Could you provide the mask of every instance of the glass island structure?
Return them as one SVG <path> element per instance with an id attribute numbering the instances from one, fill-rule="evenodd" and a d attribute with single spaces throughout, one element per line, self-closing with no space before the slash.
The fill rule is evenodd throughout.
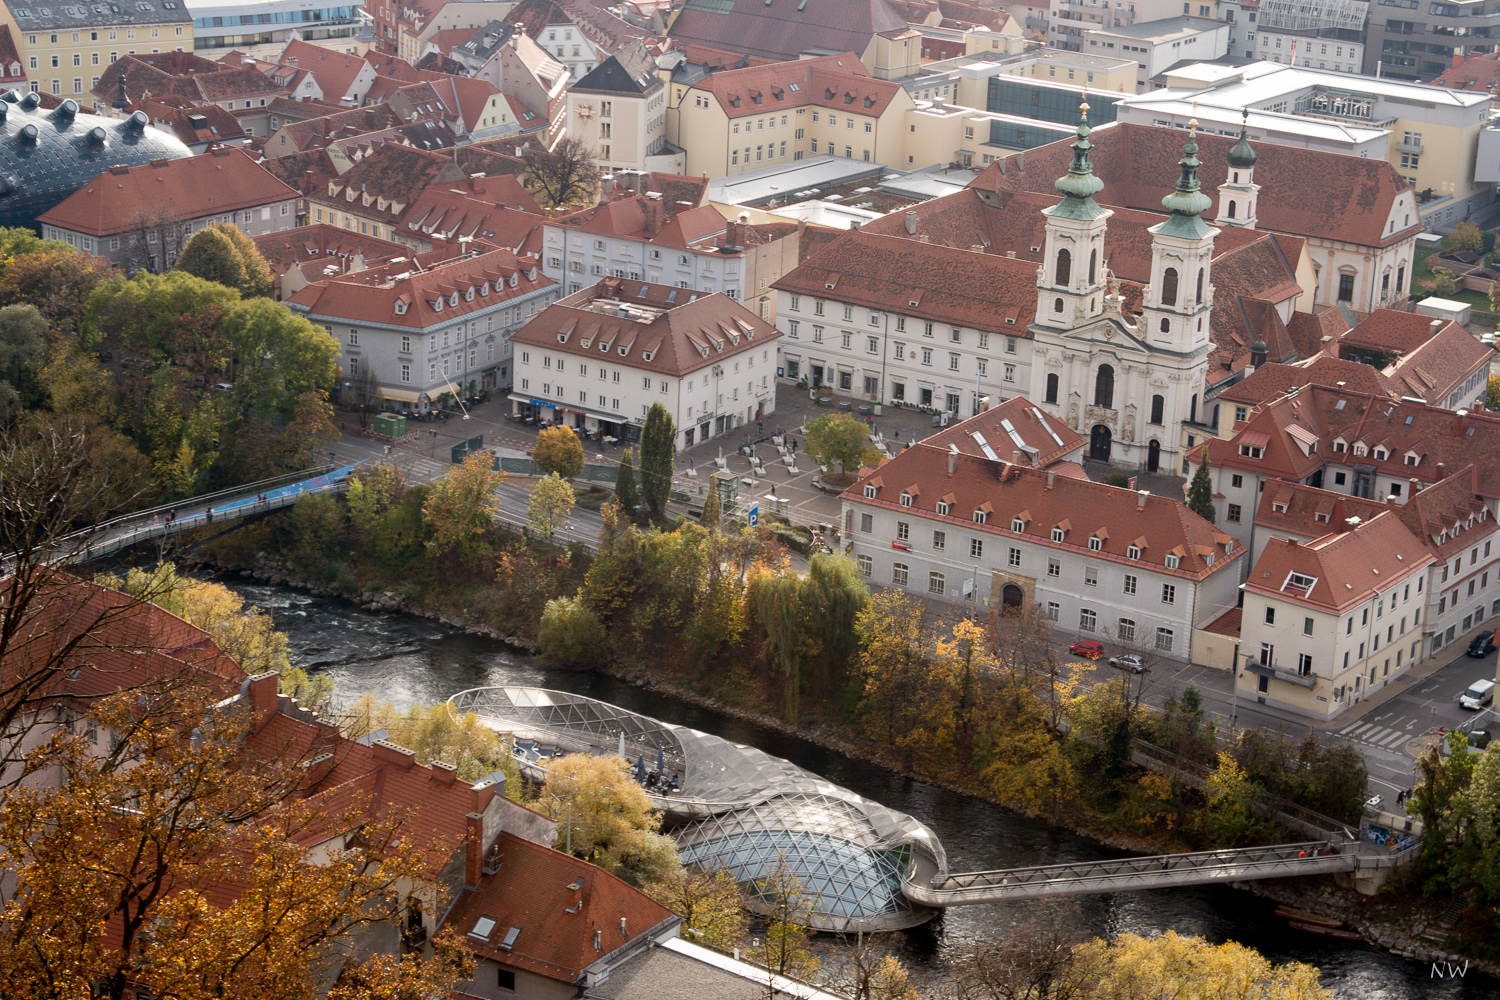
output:
<path id="1" fill-rule="evenodd" d="M 726 869 L 755 897 L 780 865 L 802 886 L 808 926 L 818 930 L 844 932 L 896 930 L 924 923 L 939 912 L 910 902 L 901 889 L 908 880 L 926 884 L 947 871 L 946 855 L 933 832 L 913 817 L 885 807 L 763 751 L 686 727 L 669 724 L 584 696 L 537 688 L 507 686 L 470 689 L 453 696 L 448 703 L 457 714 L 473 712 L 488 726 L 513 736 L 527 778 L 544 781 L 547 769 L 574 754 L 618 754 L 634 764 L 656 808 L 663 814 L 663 830 L 676 839 L 684 862 L 710 870 Z M 657 781 L 644 781 L 648 771 L 660 776 Z"/>

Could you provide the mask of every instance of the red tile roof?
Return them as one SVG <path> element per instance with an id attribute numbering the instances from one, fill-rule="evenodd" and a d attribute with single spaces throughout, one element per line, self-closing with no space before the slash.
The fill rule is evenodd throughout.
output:
<path id="1" fill-rule="evenodd" d="M 431 183 L 459 181 L 465 174 L 450 157 L 387 141 L 331 182 L 328 189 L 316 196 L 318 201 L 345 207 L 353 214 L 380 219 L 394 226 L 406 210 Z M 364 204 L 367 195 L 370 203 Z"/>
<path id="2" fill-rule="evenodd" d="M 1458 324 L 1450 322 L 1442 327 L 1437 334 L 1401 359 L 1385 373 L 1400 387 L 1405 395 L 1425 399 L 1438 405 L 1448 405 L 1449 398 L 1482 370 L 1487 370 L 1495 359 L 1495 349 L 1483 343 Z M 1460 399 L 1455 402 L 1458 407 L 1484 403 L 1485 387 L 1481 384 L 1475 391 L 1476 399 Z"/>
<path id="3" fill-rule="evenodd" d="M 189 220 L 297 199 L 299 193 L 263 169 L 245 150 L 225 148 L 178 160 L 161 160 L 135 167 L 112 167 L 41 216 L 38 222 L 96 236 L 117 234 L 139 226 L 143 209 L 179 220 Z"/>
<path id="4" fill-rule="evenodd" d="M 1369 521 L 1335 525 L 1330 533 L 1305 544 L 1282 536 L 1270 539 L 1244 585 L 1246 590 L 1339 614 L 1366 601 L 1423 569 L 1435 561 L 1393 510 L 1385 510 Z M 1293 574 L 1312 579 L 1312 585 L 1304 589 L 1294 579 Z"/>
<path id="5" fill-rule="evenodd" d="M 26 77 L 25 69 L 11 33 L 9 25 L 0 25 L 0 83 L 15 83 L 24 81 Z"/>
<path id="6" fill-rule="evenodd" d="M 902 89 L 900 84 L 872 78 L 855 53 L 846 53 L 724 71 L 712 74 L 695 84 L 693 88 L 710 93 L 729 117 L 750 116 L 780 109 L 814 106 L 878 117 Z"/>
<path id="7" fill-rule="evenodd" d="M 676 248 L 686 249 L 723 234 L 728 230 L 729 224 L 718 210 L 710 206 L 687 208 L 667 203 L 665 198 L 658 200 L 637 196 L 604 203 L 552 220 L 553 224 L 592 234 L 657 243 Z"/>
<path id="8" fill-rule="evenodd" d="M 1353 390 L 1395 397 L 1401 395 L 1387 378 L 1374 368 L 1364 363 L 1337 358 L 1321 351 L 1316 357 L 1290 364 L 1268 363 L 1237 383 L 1221 391 L 1216 398 L 1220 401 L 1253 407 L 1279 398 L 1288 391 L 1309 384 L 1332 386 L 1343 385 Z"/>
<path id="9" fill-rule="evenodd" d="M 514 251 L 534 255 L 541 250 L 544 217 L 540 208 L 514 175 L 473 177 L 460 181 L 434 183 L 421 193 L 403 215 L 397 227 L 398 232 L 419 238 L 436 234 L 452 239 L 462 237 L 479 238 Z"/>
<path id="10" fill-rule="evenodd" d="M 291 69 L 311 72 L 326 100 L 336 103 L 348 96 L 354 100 L 364 95 L 349 93 L 368 64 L 364 58 L 293 38 L 287 42 L 277 59 L 277 69 L 272 71 L 272 75 Z"/>
<path id="11" fill-rule="evenodd" d="M 252 241 L 276 277 L 294 266 L 309 261 L 342 264 L 358 253 L 369 265 L 410 254 L 410 247 L 327 224 L 315 224 L 253 237 Z"/>
<path id="12" fill-rule="evenodd" d="M 414 256 L 424 269 L 416 270 L 412 260 L 379 265 L 324 280 L 297 291 L 286 302 L 314 319 L 350 321 L 423 329 L 553 285 L 552 281 L 539 273 L 533 260 L 518 258 L 513 252 L 479 243 L 481 252 L 460 256 L 464 251 L 442 247 Z"/>
<path id="13" fill-rule="evenodd" d="M 1335 341 L 1350 328 L 1341 310 L 1334 306 L 1314 307 L 1312 312 L 1295 312 L 1287 325 L 1288 332 L 1302 358 L 1310 358 L 1324 350 L 1331 352 L 1336 350 Z"/>
<path id="14" fill-rule="evenodd" d="M 1016 337 L 1027 337 L 1036 309 L 1036 269 L 1033 263 L 878 234 L 863 230 L 847 233 L 774 283 L 776 289 L 840 301 L 939 322 L 952 322 L 985 330 L 1013 331 Z"/>
<path id="15" fill-rule="evenodd" d="M 1347 518 L 1356 517 L 1369 522 L 1389 508 L 1384 502 L 1345 495 L 1293 482 L 1279 481 L 1267 484 L 1254 515 L 1256 524 L 1308 540 L 1320 537 L 1343 527 Z"/>
<path id="16" fill-rule="evenodd" d="M 985 447 L 999 459 L 1036 468 L 1046 468 L 1069 459 L 1087 444 L 1088 439 L 1058 419 L 1049 417 L 1023 397 L 1017 396 L 924 439 L 924 443 L 945 452 L 953 445 L 966 454 L 987 457 Z"/>
<path id="17" fill-rule="evenodd" d="M 570 984 L 575 983 L 589 966 L 655 930 L 659 933 L 677 919 L 670 910 L 596 866 L 507 833 L 501 833 L 497 840 L 499 871 L 482 879 L 477 888 L 462 891 L 443 923 L 459 933 L 459 942 L 475 954 L 506 966 Z M 482 917 L 494 922 L 487 935 L 476 934 L 476 924 Z"/>
<path id="18" fill-rule="evenodd" d="M 127 82 L 127 98 L 133 102 L 148 95 L 157 99 L 174 94 L 184 96 L 196 103 L 209 103 L 233 99 L 265 98 L 268 102 L 278 96 L 284 96 L 287 92 L 253 66 L 232 65 L 204 58 L 188 52 L 125 54 L 105 69 L 91 93 L 107 106 L 117 97 L 119 75 L 125 74 Z"/>
<path id="19" fill-rule="evenodd" d="M 1431 82 L 1432 86 L 1461 90 L 1495 93 L 1500 82 L 1500 54 L 1471 51 L 1461 63 L 1446 70 Z"/>
<path id="20" fill-rule="evenodd" d="M 610 360 L 634 368 L 678 376 L 716 365 L 733 355 L 774 346 L 781 333 L 738 302 L 721 293 L 706 293 L 634 280 L 610 278 L 565 297 L 545 309 L 512 336 L 513 343 L 547 347 L 554 352 L 598 358 L 601 344 L 612 347 Z M 558 335 L 566 335 L 566 342 L 559 342 Z"/>
<path id="21" fill-rule="evenodd" d="M 1261 188 L 1257 221 L 1262 228 L 1312 239 L 1334 240 L 1381 248 L 1410 239 L 1422 227 L 1419 218 L 1401 230 L 1389 231 L 1386 224 L 1396 196 L 1410 187 L 1389 162 L 1270 143 L 1258 143 L 1255 181 Z M 1164 196 L 1172 192 L 1176 173 L 1161 168 L 1180 159 L 1183 137 L 1180 131 L 1117 122 L 1092 133 L 1094 172 L 1105 184 L 1097 199 L 1101 204 L 1157 211 Z M 990 189 L 1052 193 L 1055 180 L 1064 175 L 1071 160 L 1070 140 L 1061 140 L 991 164 L 969 186 Z M 1200 178 L 1210 198 L 1228 172 L 1226 155 L 1236 138 L 1199 133 Z"/>
<path id="22" fill-rule="evenodd" d="M 274 158 L 264 158 L 258 161 L 260 166 L 272 175 L 305 195 L 326 190 L 328 181 L 338 176 L 337 170 L 328 155 L 326 149 L 318 148 Z"/>
<path id="23" fill-rule="evenodd" d="M 876 33 L 904 30 L 908 27 L 902 13 L 884 0 L 829 0 L 809 3 L 804 0 L 730 0 L 729 4 L 698 1 L 687 3 L 672 23 L 668 35 L 680 45 L 702 44 L 722 50 L 777 60 L 796 60 L 801 53 L 812 50 L 844 52 L 853 51 L 862 55 Z"/>
<path id="24" fill-rule="evenodd" d="M 1339 338 L 1339 346 L 1360 348 L 1392 354 L 1403 355 L 1410 353 L 1433 337 L 1445 324 L 1443 320 L 1418 314 L 1382 308 L 1376 310 Z M 1446 325 L 1458 326 L 1449 321 Z"/>
<path id="25" fill-rule="evenodd" d="M 895 511 L 915 511 L 924 517 L 1006 537 L 1022 538 L 1063 550 L 1089 553 L 1090 557 L 1149 567 L 1154 571 L 1197 581 L 1230 568 L 1244 547 L 1176 500 L 1128 490 L 964 453 L 955 455 L 921 441 L 863 476 L 840 496 L 844 503 L 871 505 Z M 988 503 L 990 512 L 982 527 L 974 522 L 974 512 Z M 1065 541 L 1051 542 L 1051 531 L 1064 525 Z M 1166 568 L 1166 557 L 1174 554 L 1180 562 L 1176 569 Z M 908 506 L 900 504 L 901 494 L 917 489 Z M 936 514 L 938 501 L 949 503 L 949 515 Z M 1019 516 L 1025 523 L 1022 532 L 1012 531 L 1012 521 Z M 1090 536 L 1102 538 L 1102 549 L 1089 549 Z M 1128 557 L 1131 545 L 1141 549 L 1138 559 Z M 866 497 L 866 486 L 875 487 L 875 498 Z"/>

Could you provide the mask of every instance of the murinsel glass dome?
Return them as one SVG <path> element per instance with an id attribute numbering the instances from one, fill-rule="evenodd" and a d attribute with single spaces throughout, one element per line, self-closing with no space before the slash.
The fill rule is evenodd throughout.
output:
<path id="1" fill-rule="evenodd" d="M 172 134 L 151 126 L 145 113 L 139 111 L 122 120 L 83 112 L 71 98 L 50 111 L 41 108 L 39 95 L 11 90 L 0 94 L 0 227 L 33 227 L 38 216 L 58 204 L 113 165 L 137 166 L 159 159 L 176 159 L 192 155 L 188 147 Z"/>
<path id="2" fill-rule="evenodd" d="M 842 932 L 893 930 L 922 924 L 937 913 L 908 901 L 901 888 L 908 879 L 926 880 L 948 870 L 944 850 L 932 831 L 909 815 L 882 806 L 765 752 L 699 731 L 662 722 L 585 696 L 536 688 L 498 687 L 473 689 L 456 694 L 448 703 L 457 713 L 473 712 L 490 727 L 514 735 L 524 771 L 541 781 L 551 760 L 566 753 L 618 753 L 644 770 L 658 771 L 667 785 L 676 777 L 678 789 L 647 788 L 654 805 L 664 813 L 664 828 L 676 838 L 684 861 L 711 870 L 726 869 L 749 890 L 753 902 L 772 889 L 779 868 L 797 881 L 809 927 Z"/>

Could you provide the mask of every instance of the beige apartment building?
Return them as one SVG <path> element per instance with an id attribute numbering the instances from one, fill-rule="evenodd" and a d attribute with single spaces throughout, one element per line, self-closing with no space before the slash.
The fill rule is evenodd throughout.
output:
<path id="1" fill-rule="evenodd" d="M 853 52 L 714 73 L 690 85 L 672 83 L 667 116 L 667 141 L 686 151 L 685 175 L 715 178 L 729 176 L 816 156 L 829 155 L 882 164 L 900 164 L 905 158 L 906 111 L 916 106 L 902 85 L 873 78 Z"/>
<path id="2" fill-rule="evenodd" d="M 193 50 L 193 20 L 182 0 L 133 0 L 127 3 L 63 6 L 52 4 L 39 6 L 28 0 L 6 0 L 0 7 L 0 23 L 9 27 L 33 91 L 83 99 L 97 83 L 104 69 L 123 55 Z"/>

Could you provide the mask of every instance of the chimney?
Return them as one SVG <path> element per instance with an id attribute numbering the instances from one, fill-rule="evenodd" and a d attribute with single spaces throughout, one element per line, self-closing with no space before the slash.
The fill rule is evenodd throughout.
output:
<path id="1" fill-rule="evenodd" d="M 1058 473 L 1056 469 L 1047 469 L 1047 481 L 1046 483 L 1048 490 L 1054 487 Z"/>
<path id="2" fill-rule="evenodd" d="M 255 728 L 260 729 L 276 711 L 278 706 L 278 674 L 272 671 L 250 677 L 247 683 L 251 707 L 255 717 Z"/>
<path id="3" fill-rule="evenodd" d="M 861 221 L 857 219 L 849 221 L 849 231 L 854 232 L 859 232 L 861 225 Z"/>
<path id="4" fill-rule="evenodd" d="M 1460 49 L 1455 49 L 1452 56 L 1451 68 L 1456 69 L 1463 65 L 1464 60 L 1463 51 L 1460 47 Z"/>
<path id="5" fill-rule="evenodd" d="M 439 233 L 433 233 L 431 237 L 432 251 L 445 251 L 447 248 L 447 237 Z"/>
<path id="6" fill-rule="evenodd" d="M 1011 464 L 1019 466 L 1022 462 L 1023 453 L 1019 450 L 1013 450 L 1011 460 Z"/>
<path id="7" fill-rule="evenodd" d="M 600 186 L 599 204 L 607 204 L 611 199 L 615 184 L 613 175 L 606 174 L 601 177 Z"/>
<path id="8" fill-rule="evenodd" d="M 1016 259 L 1016 251 L 1012 250 L 1006 251 L 1006 257 L 1009 259 Z"/>
<path id="9" fill-rule="evenodd" d="M 807 217 L 800 217 L 797 222 L 799 246 L 805 245 L 805 236 L 808 224 Z"/>
<path id="10" fill-rule="evenodd" d="M 455 783 L 457 769 L 455 765 L 439 762 L 435 762 L 430 765 L 433 772 L 433 777 L 436 783 L 442 785 L 451 785 Z"/>
<path id="11" fill-rule="evenodd" d="M 643 203 L 643 209 L 647 235 L 653 237 L 658 233 L 662 224 L 662 207 L 660 201 L 647 198 Z"/>
<path id="12" fill-rule="evenodd" d="M 1411 495 L 1415 495 L 1421 491 L 1422 487 L 1421 481 L 1416 477 L 1411 477 L 1409 481 L 1411 489 Z"/>
<path id="13" fill-rule="evenodd" d="M 1430 331 L 1430 335 L 1435 336 L 1442 328 L 1444 324 L 1442 320 L 1438 319 L 1434 319 L 1429 323 Z"/>
<path id="14" fill-rule="evenodd" d="M 1145 509 L 1147 502 L 1147 500 L 1150 495 L 1149 491 L 1145 490 L 1138 490 L 1138 509 Z"/>
<path id="15" fill-rule="evenodd" d="M 947 468 L 949 475 L 956 473 L 956 468 L 958 452 L 955 446 L 950 445 L 950 450 L 948 455 Z"/>
<path id="16" fill-rule="evenodd" d="M 908 235 L 914 237 L 917 233 L 918 223 L 918 215 L 916 211 L 908 209 L 905 213 L 905 228 Z"/>
<path id="17" fill-rule="evenodd" d="M 409 770 L 414 764 L 415 752 L 386 740 L 376 740 L 371 745 L 374 759 L 382 762 L 391 764 L 402 770 Z"/>
<path id="18" fill-rule="evenodd" d="M 482 861 L 484 849 L 483 836 L 483 817 L 478 813 L 469 813 L 466 817 L 467 832 L 466 836 L 465 883 L 469 887 L 477 886 L 482 874 Z"/>

